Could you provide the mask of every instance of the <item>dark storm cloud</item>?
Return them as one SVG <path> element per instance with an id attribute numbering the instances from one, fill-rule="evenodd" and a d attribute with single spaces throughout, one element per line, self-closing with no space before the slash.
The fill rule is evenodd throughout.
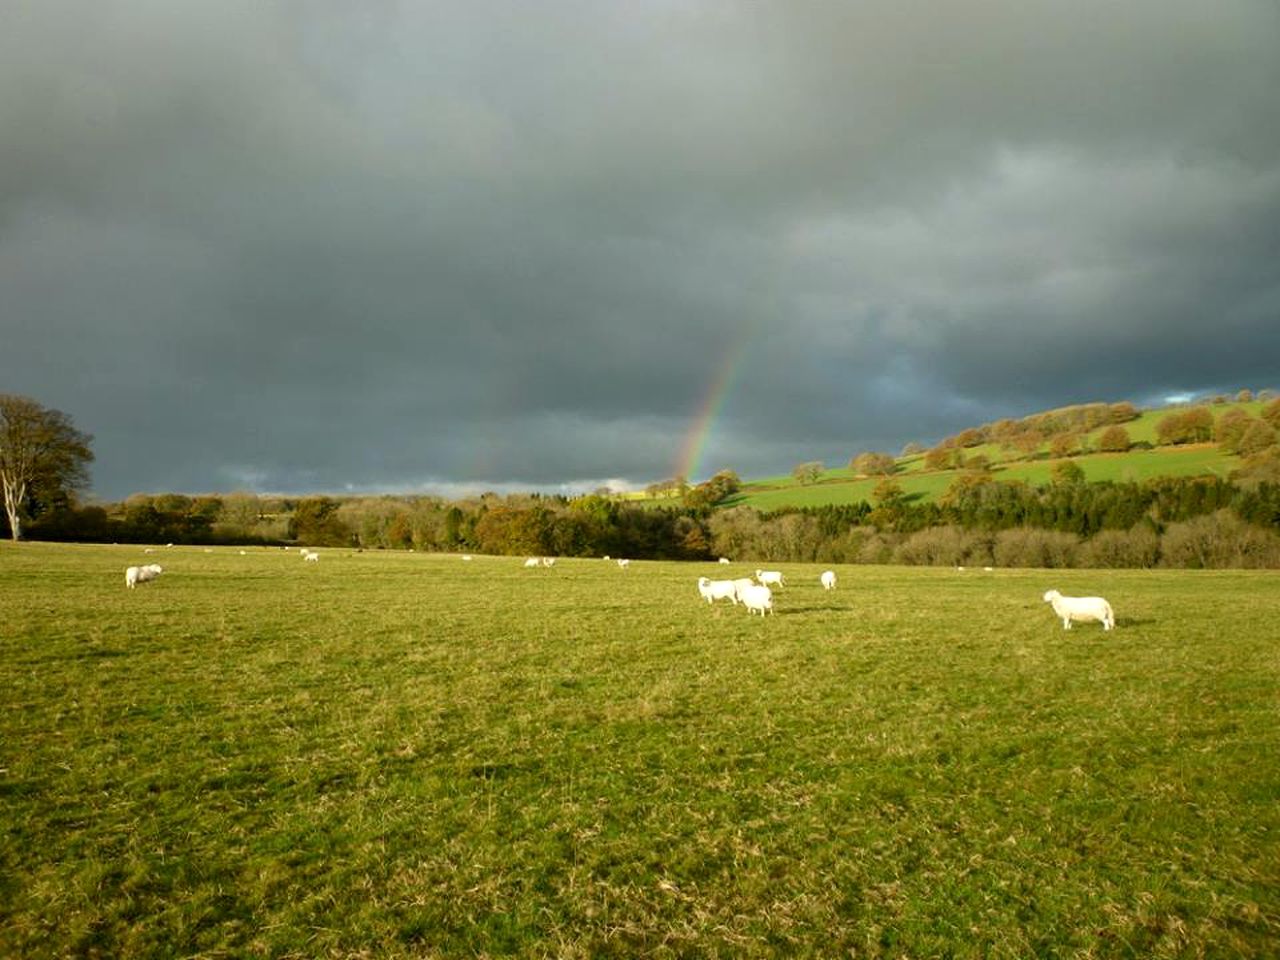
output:
<path id="1" fill-rule="evenodd" d="M 795 462 L 932 439 L 964 425 L 1062 403 L 1280 383 L 1280 57 L 1280 12 L 1266 3 L 725 4 L 696 2 L 395 4 L 131 2 L 9 3 L 0 40 L 0 282 L 4 314 L 0 386 L 64 409 L 96 437 L 95 489 L 111 497 L 142 489 L 372 489 L 648 481 L 670 473 L 729 356 L 742 356 L 703 455 L 702 468 L 783 473 Z"/>

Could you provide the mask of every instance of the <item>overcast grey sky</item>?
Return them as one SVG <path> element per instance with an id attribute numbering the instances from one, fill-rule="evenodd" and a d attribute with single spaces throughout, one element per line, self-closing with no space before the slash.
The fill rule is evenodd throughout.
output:
<path id="1" fill-rule="evenodd" d="M 840 464 L 859 451 L 934 440 L 964 426 L 1072 402 L 1153 399 L 1176 392 L 1280 386 L 1280 5 L 1270 0 L 1042 0 L 735 3 L 718 0 L 430 2 L 215 0 L 0 0 L 0 387 L 66 411 L 95 438 L 94 492 L 112 499 L 137 491 L 463 490 L 593 486 L 611 477 L 640 485 L 675 473 L 709 410 L 696 480 L 727 466 L 746 476 L 786 472 L 801 459 Z"/>

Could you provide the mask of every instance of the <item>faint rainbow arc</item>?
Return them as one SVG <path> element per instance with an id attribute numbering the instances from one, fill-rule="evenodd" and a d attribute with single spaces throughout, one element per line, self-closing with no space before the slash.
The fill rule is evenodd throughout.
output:
<path id="1" fill-rule="evenodd" d="M 729 396 L 743 366 L 743 361 L 748 352 L 749 338 L 741 337 L 726 351 L 681 446 L 673 475 L 684 478 L 692 484 L 696 481 L 702 458 L 713 428 Z"/>

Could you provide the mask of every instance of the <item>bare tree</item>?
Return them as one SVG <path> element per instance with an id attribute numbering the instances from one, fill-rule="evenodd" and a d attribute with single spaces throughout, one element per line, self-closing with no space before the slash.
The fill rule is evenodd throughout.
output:
<path id="1" fill-rule="evenodd" d="M 60 411 L 46 408 L 27 396 L 0 393 L 0 481 L 12 539 L 20 540 L 22 512 L 30 494 L 37 489 L 75 489 L 87 481 L 87 464 L 94 458 L 89 446 L 92 438 L 76 429 L 68 415 Z"/>

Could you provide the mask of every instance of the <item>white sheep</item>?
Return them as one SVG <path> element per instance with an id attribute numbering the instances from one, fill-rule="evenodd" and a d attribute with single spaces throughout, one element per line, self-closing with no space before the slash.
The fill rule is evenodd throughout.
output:
<path id="1" fill-rule="evenodd" d="M 755 578 L 762 585 L 769 585 L 784 586 L 784 580 L 782 572 L 778 571 L 772 571 L 756 570 L 755 574 Z"/>
<path id="2" fill-rule="evenodd" d="M 837 577 L 834 571 L 830 570 L 826 570 L 821 574 L 820 581 L 824 589 L 828 591 L 835 589 Z"/>
<path id="3" fill-rule="evenodd" d="M 125 574 L 126 588 L 133 589 L 137 583 L 143 583 L 154 579 L 159 576 L 163 568 L 157 564 L 149 564 L 144 566 L 132 566 L 127 568 Z"/>
<path id="4" fill-rule="evenodd" d="M 739 595 L 749 614 L 759 611 L 762 617 L 767 613 L 772 613 L 773 609 L 771 592 L 768 586 L 760 585 L 753 585 L 744 589 Z"/>
<path id="5" fill-rule="evenodd" d="M 469 554 L 465 554 L 460 558 L 464 561 L 470 561 L 474 558 Z"/>
<path id="6" fill-rule="evenodd" d="M 728 565 L 732 562 L 728 558 L 724 557 L 720 557 L 717 562 L 722 565 Z"/>
<path id="7" fill-rule="evenodd" d="M 317 562 L 320 558 L 319 552 L 312 551 L 306 548 L 303 548 L 301 554 L 303 560 L 307 562 Z"/>
<path id="8" fill-rule="evenodd" d="M 743 590 L 749 587 L 756 586 L 755 582 L 751 577 L 741 578 L 733 580 L 735 603 L 741 598 Z"/>
<path id="9" fill-rule="evenodd" d="M 699 594 L 711 605 L 718 599 L 730 599 L 736 606 L 737 602 L 735 582 L 726 580 L 713 581 L 706 577 L 700 577 L 698 581 Z"/>
<path id="10" fill-rule="evenodd" d="M 620 569 L 626 570 L 629 566 L 630 560 L 628 559 L 621 559 L 621 558 L 616 561 L 617 565 Z"/>
<path id="11" fill-rule="evenodd" d="M 524 568 L 538 568 L 541 564 L 539 558 L 528 558 L 524 563 Z"/>
<path id="12" fill-rule="evenodd" d="M 556 562 L 556 558 L 552 557 L 542 557 L 541 562 L 542 566 L 549 568 L 554 566 Z"/>
<path id="13" fill-rule="evenodd" d="M 1064 597 L 1058 590 L 1048 590 L 1042 599 L 1052 605 L 1054 611 L 1063 621 L 1064 629 L 1070 629 L 1072 621 L 1086 622 L 1101 621 L 1104 630 L 1111 630 L 1115 623 L 1114 613 L 1110 604 L 1102 597 Z"/>

